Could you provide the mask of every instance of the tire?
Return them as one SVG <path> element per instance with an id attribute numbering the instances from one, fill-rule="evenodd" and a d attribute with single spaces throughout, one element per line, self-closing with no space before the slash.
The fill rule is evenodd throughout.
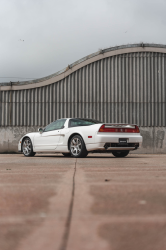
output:
<path id="1" fill-rule="evenodd" d="M 112 154 L 116 157 L 126 157 L 129 153 L 129 151 L 113 151 Z"/>
<path id="2" fill-rule="evenodd" d="M 24 156 L 29 157 L 33 156 L 37 153 L 33 152 L 33 148 L 32 143 L 30 139 L 31 138 L 25 138 L 23 141 L 22 145 L 22 149 Z"/>
<path id="3" fill-rule="evenodd" d="M 62 153 L 64 157 L 71 157 L 71 153 Z"/>
<path id="4" fill-rule="evenodd" d="M 81 136 L 77 135 L 74 135 L 71 139 L 69 145 L 70 152 L 72 157 L 79 158 L 83 158 L 87 156 L 88 155 L 88 151 L 86 149 L 85 144 Z"/>

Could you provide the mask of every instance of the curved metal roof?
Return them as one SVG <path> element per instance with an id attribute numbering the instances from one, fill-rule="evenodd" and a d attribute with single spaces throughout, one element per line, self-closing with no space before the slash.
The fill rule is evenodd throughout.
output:
<path id="1" fill-rule="evenodd" d="M 158 44 L 141 43 L 137 44 L 131 44 L 112 47 L 106 49 L 100 50 L 81 59 L 69 65 L 65 68 L 63 70 L 59 71 L 58 72 L 45 77 L 33 80 L 28 81 L 24 81 L 0 83 L 0 90 L 11 90 L 29 89 L 38 87 L 45 86 L 63 79 L 67 76 L 74 72 L 82 67 L 87 65 L 98 60 L 100 60 L 110 56 L 124 54 L 124 53 L 145 52 L 151 52 L 166 53 L 166 45 Z"/>

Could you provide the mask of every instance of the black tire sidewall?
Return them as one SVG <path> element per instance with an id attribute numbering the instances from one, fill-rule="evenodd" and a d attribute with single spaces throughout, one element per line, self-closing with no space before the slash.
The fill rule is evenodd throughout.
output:
<path id="1" fill-rule="evenodd" d="M 127 151 L 117 151 L 111 153 L 116 157 L 126 157 L 129 153 L 129 151 L 125 150 Z"/>
<path id="2" fill-rule="evenodd" d="M 71 157 L 71 153 L 62 153 L 64 157 Z"/>

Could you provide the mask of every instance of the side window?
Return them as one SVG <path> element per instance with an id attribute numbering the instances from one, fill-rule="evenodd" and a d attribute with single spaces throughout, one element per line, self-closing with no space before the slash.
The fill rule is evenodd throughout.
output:
<path id="1" fill-rule="evenodd" d="M 66 121 L 66 119 L 61 119 L 59 120 L 58 120 L 54 122 L 50 123 L 52 124 L 47 125 L 45 129 L 44 128 L 44 132 L 46 132 L 54 130 L 62 129 L 63 128 Z"/>
<path id="2" fill-rule="evenodd" d="M 81 122 L 77 119 L 70 119 L 69 122 L 69 127 L 74 127 L 79 126 L 79 122 Z"/>

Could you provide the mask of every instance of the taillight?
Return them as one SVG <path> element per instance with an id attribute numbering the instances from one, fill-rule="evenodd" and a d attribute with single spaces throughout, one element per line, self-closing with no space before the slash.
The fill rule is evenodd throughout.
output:
<path id="1" fill-rule="evenodd" d="M 106 125 L 104 124 L 100 127 L 99 132 L 114 132 L 129 133 L 138 133 L 140 132 L 138 126 L 136 125 L 115 125 L 117 126 L 113 125 Z"/>
<path id="2" fill-rule="evenodd" d="M 136 125 L 135 124 L 135 128 L 136 132 L 134 133 L 140 133 L 139 127 Z"/>

